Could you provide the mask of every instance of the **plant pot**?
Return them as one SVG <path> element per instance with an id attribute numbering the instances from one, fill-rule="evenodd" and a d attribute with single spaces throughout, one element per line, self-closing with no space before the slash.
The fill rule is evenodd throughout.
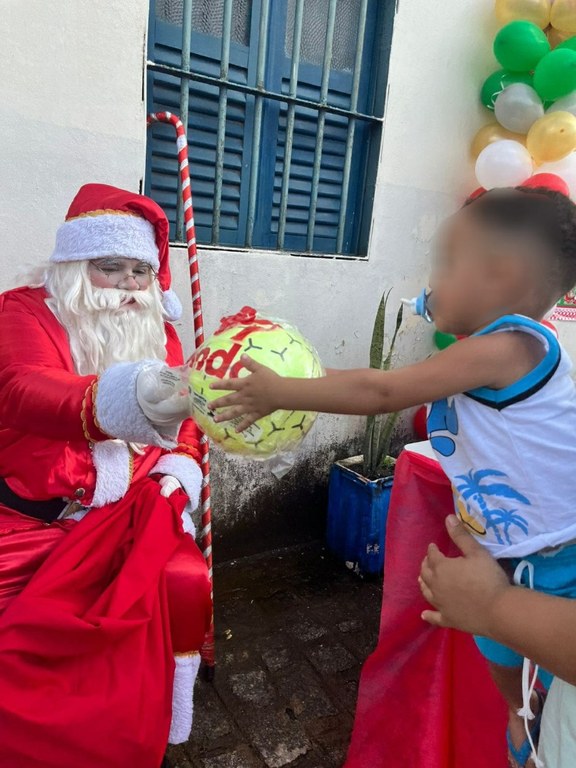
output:
<path id="1" fill-rule="evenodd" d="M 393 477 L 374 480 L 369 480 L 361 474 L 362 464 L 362 455 L 333 463 L 330 474 L 327 531 L 327 541 L 329 549 L 346 563 L 348 567 L 363 575 L 371 575 L 380 574 L 383 570 L 386 525 L 392 487 Z"/>

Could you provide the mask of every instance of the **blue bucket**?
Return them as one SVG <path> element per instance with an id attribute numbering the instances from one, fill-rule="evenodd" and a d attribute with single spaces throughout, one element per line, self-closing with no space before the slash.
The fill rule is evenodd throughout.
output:
<path id="1" fill-rule="evenodd" d="M 350 467 L 359 465 L 361 457 L 355 457 L 333 464 L 330 475 L 327 532 L 328 548 L 350 568 L 364 575 L 374 575 L 383 573 L 386 526 L 393 480 L 392 477 L 370 481 Z"/>

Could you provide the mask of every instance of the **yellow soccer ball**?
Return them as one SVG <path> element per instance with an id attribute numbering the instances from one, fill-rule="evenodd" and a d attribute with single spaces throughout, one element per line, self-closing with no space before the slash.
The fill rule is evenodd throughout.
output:
<path id="1" fill-rule="evenodd" d="M 246 353 L 257 362 L 269 367 L 282 376 L 301 378 L 315 378 L 325 375 L 318 355 L 310 343 L 293 327 L 283 322 L 262 317 L 253 308 L 245 307 L 236 315 L 223 319 L 217 332 L 195 352 L 189 361 L 189 386 L 193 416 L 199 427 L 217 444 L 227 452 L 252 458 L 265 459 L 297 447 L 312 427 L 317 414 L 303 411 L 278 411 L 259 420 L 244 432 L 238 433 L 234 430 L 241 419 L 217 424 L 208 403 L 227 393 L 209 386 L 226 378 L 242 377 L 249 374 L 241 362 L 241 356 Z"/>

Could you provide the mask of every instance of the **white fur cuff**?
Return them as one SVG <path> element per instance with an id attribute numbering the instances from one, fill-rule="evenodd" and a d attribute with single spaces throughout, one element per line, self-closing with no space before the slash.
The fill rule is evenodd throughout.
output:
<path id="1" fill-rule="evenodd" d="M 96 485 L 92 503 L 92 507 L 100 507 L 119 500 L 125 495 L 129 488 L 131 475 L 130 460 L 130 453 L 127 444 L 120 440 L 109 440 L 96 443 L 92 446 L 93 459 L 96 470 Z"/>
<path id="2" fill-rule="evenodd" d="M 148 420 L 139 406 L 136 395 L 136 381 L 140 372 L 147 367 L 163 367 L 163 362 L 150 360 L 133 363 L 120 363 L 110 366 L 100 375 L 95 405 L 96 418 L 100 427 L 105 433 L 124 441 L 158 446 L 168 449 L 174 448 L 176 443 L 161 436 Z"/>
<path id="3" fill-rule="evenodd" d="M 150 474 L 155 474 L 170 475 L 174 477 L 179 481 L 190 500 L 192 511 L 198 507 L 202 482 L 202 471 L 198 464 L 190 457 L 180 454 L 164 454 L 159 460 L 153 469 Z"/>
<path id="4" fill-rule="evenodd" d="M 175 668 L 172 707 L 172 718 L 168 742 L 171 744 L 179 744 L 187 741 L 191 733 L 193 717 L 193 691 L 200 664 L 200 653 L 189 656 L 175 656 Z"/>

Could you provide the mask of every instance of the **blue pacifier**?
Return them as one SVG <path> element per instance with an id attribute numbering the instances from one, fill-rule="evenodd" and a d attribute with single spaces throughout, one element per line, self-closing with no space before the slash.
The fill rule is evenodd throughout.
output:
<path id="1" fill-rule="evenodd" d="M 417 297 L 410 299 L 401 299 L 402 303 L 410 308 L 412 314 L 419 316 L 426 320 L 427 322 L 431 323 L 433 319 L 430 308 L 430 302 L 431 292 L 427 292 L 424 288 L 421 293 Z"/>

